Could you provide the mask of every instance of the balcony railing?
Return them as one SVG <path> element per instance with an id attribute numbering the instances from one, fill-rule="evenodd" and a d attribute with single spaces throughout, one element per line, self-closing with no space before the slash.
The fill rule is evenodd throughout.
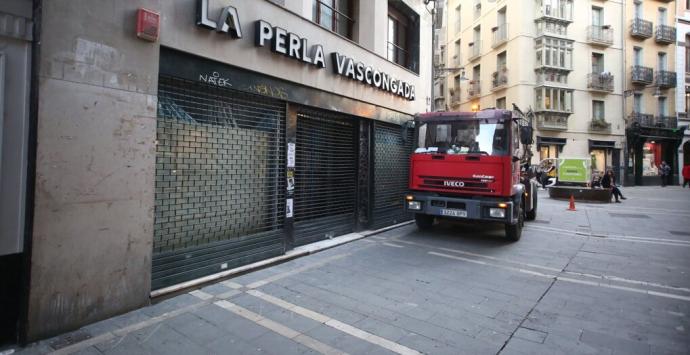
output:
<path id="1" fill-rule="evenodd" d="M 671 26 L 663 25 L 657 25 L 655 33 L 655 42 L 660 43 L 667 44 L 674 43 L 676 38 L 676 28 Z"/>
<path id="2" fill-rule="evenodd" d="M 502 68 L 492 74 L 492 90 L 497 90 L 503 88 L 507 85 L 508 81 L 508 73 L 506 68 Z"/>
<path id="3" fill-rule="evenodd" d="M 461 53 L 458 53 L 453 57 L 452 64 L 454 68 L 460 68 L 462 65 L 462 58 Z"/>
<path id="4" fill-rule="evenodd" d="M 609 26 L 595 26 L 593 25 L 588 27 L 587 32 L 587 38 L 589 43 L 592 44 L 605 46 L 609 46 L 613 44 L 613 29 Z"/>
<path id="5" fill-rule="evenodd" d="M 562 115 L 555 115 L 549 114 L 543 115 L 539 114 L 537 121 L 537 128 L 541 130 L 556 130 L 560 131 L 567 130 L 568 126 L 567 122 L 569 117 Z"/>
<path id="6" fill-rule="evenodd" d="M 655 119 L 654 126 L 656 127 L 673 129 L 678 127 L 677 120 L 677 118 L 673 116 L 657 116 Z"/>
<path id="7" fill-rule="evenodd" d="M 590 121 L 589 129 L 591 132 L 604 133 L 610 133 L 611 131 L 611 123 L 607 122 L 602 118 L 595 118 Z"/>
<path id="8" fill-rule="evenodd" d="M 614 89 L 614 76 L 606 71 L 601 73 L 592 73 L 588 74 L 587 78 L 588 88 L 593 91 L 612 92 Z"/>
<path id="9" fill-rule="evenodd" d="M 657 70 L 655 80 L 655 84 L 661 88 L 671 88 L 676 87 L 676 72 L 669 71 L 663 70 Z"/>
<path id="10" fill-rule="evenodd" d="M 451 92 L 450 100 L 450 104 L 452 105 L 456 105 L 460 104 L 461 97 L 460 92 L 460 88 L 456 88 L 454 92 L 452 94 Z"/>
<path id="11" fill-rule="evenodd" d="M 481 94 L 481 82 L 478 80 L 470 80 L 468 90 L 468 96 L 470 99 L 479 97 Z"/>
<path id="12" fill-rule="evenodd" d="M 633 65 L 632 68 L 631 79 L 633 84 L 651 84 L 653 81 L 653 69 L 648 67 Z"/>
<path id="13" fill-rule="evenodd" d="M 632 20 L 631 31 L 631 36 L 641 38 L 650 38 L 653 33 L 653 24 L 651 21 L 647 21 L 640 18 L 636 18 Z"/>
<path id="14" fill-rule="evenodd" d="M 481 41 L 475 41 L 477 42 L 473 42 L 468 45 L 469 49 L 468 57 L 468 61 L 473 61 L 481 57 Z"/>
<path id="15" fill-rule="evenodd" d="M 492 48 L 495 48 L 501 45 L 506 42 L 507 42 L 508 36 L 508 24 L 502 24 L 492 29 Z"/>
<path id="16" fill-rule="evenodd" d="M 654 116 L 650 114 L 646 114 L 637 112 L 632 112 L 629 117 L 630 119 L 629 121 L 634 124 L 635 123 L 645 127 L 653 127 L 654 125 Z"/>
<path id="17" fill-rule="evenodd" d="M 544 5 L 537 8 L 536 19 L 539 20 L 539 19 L 548 18 L 557 20 L 565 22 L 572 22 L 572 3 L 569 4 L 564 2 L 559 6 Z"/>

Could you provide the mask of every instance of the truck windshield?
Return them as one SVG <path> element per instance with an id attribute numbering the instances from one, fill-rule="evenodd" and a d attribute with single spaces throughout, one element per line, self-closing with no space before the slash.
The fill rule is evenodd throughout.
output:
<path id="1" fill-rule="evenodd" d="M 482 154 L 496 156 L 508 155 L 508 141 L 507 136 L 508 130 L 503 122 L 496 122 L 490 123 L 486 121 L 472 120 L 466 120 L 464 121 L 422 123 L 419 127 L 416 153 L 466 154 Z"/>

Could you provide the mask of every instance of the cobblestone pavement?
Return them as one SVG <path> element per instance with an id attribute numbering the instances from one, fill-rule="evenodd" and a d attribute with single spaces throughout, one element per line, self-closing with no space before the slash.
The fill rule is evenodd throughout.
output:
<path id="1" fill-rule="evenodd" d="M 621 204 L 577 204 L 577 212 L 566 211 L 567 202 L 551 200 L 541 191 L 537 221 L 528 223 L 519 242 L 510 243 L 503 239 L 501 226 L 442 223 L 429 232 L 420 232 L 412 224 L 289 262 L 214 284 L 28 347 L 19 353 L 41 353 L 122 354 L 299 354 L 315 353 L 386 354 L 690 354 L 690 190 L 677 187 L 640 187 L 622 189 L 628 199 Z"/>

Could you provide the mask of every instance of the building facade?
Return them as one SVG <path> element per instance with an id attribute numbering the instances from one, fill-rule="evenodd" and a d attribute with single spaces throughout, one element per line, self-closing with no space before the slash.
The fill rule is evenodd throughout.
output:
<path id="1" fill-rule="evenodd" d="M 536 115 L 536 140 L 533 163 L 537 163 L 543 159 L 561 157 L 591 157 L 593 169 L 601 171 L 607 168 L 621 169 L 622 165 L 625 125 L 623 114 L 623 78 L 625 74 L 622 68 L 624 27 L 620 20 L 623 9 L 622 1 L 533 0 L 517 2 L 505 1 L 447 0 L 446 65 L 456 70 L 447 72 L 444 97 L 446 109 L 467 111 L 493 107 L 510 108 L 513 103 L 525 110 L 531 107 Z"/>
<path id="2" fill-rule="evenodd" d="M 40 54 L 31 62 L 36 69 L 36 110 L 29 136 L 35 135 L 35 154 L 28 154 L 27 191 L 31 192 L 28 224 L 9 237 L 27 236 L 14 251 L 26 259 L 26 286 L 19 290 L 25 297 L 20 332 L 26 341 L 45 337 L 145 305 L 150 298 L 249 263 L 284 254 L 297 246 L 359 230 L 380 228 L 410 219 L 403 209 L 412 132 L 407 124 L 415 113 L 429 110 L 431 91 L 432 19 L 422 0 L 287 0 L 235 1 L 231 0 L 119 1 L 94 2 L 80 0 L 71 2 L 35 1 L 29 7 L 40 14 L 33 43 Z"/>
<path id="3" fill-rule="evenodd" d="M 637 185 L 660 185 L 659 168 L 662 161 L 666 161 L 673 166 L 677 166 L 676 149 L 678 138 L 674 131 L 677 127 L 676 106 L 676 87 L 677 83 L 676 64 L 676 54 L 675 1 L 646 1 L 627 1 L 624 16 L 627 27 L 626 42 L 626 53 L 624 65 L 626 69 L 625 94 L 625 112 L 628 122 L 626 131 L 627 141 L 627 163 L 626 180 Z"/>
<path id="4" fill-rule="evenodd" d="M 678 120 L 678 132 L 684 132 L 678 148 L 678 155 L 677 159 L 678 165 L 678 182 L 682 184 L 683 180 L 682 175 L 682 168 L 686 165 L 690 165 L 690 130 L 687 129 L 690 125 L 690 3 L 687 1 L 677 1 L 676 25 L 677 37 L 676 60 L 677 83 L 676 92 L 676 109 Z"/>

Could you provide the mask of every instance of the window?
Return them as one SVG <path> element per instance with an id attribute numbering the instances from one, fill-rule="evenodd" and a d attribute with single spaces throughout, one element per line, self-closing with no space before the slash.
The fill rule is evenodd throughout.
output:
<path id="1" fill-rule="evenodd" d="M 475 0 L 474 11 L 474 20 L 478 19 L 481 15 L 481 0 Z"/>
<path id="2" fill-rule="evenodd" d="M 461 40 L 456 40 L 454 43 L 454 57 L 457 61 L 460 57 L 461 53 Z M 456 66 L 459 64 L 459 62 L 456 62 L 452 64 Z"/>
<path id="3" fill-rule="evenodd" d="M 387 42 L 387 59 L 391 61 L 418 73 L 419 49 L 419 15 L 401 1 L 389 1 L 388 13 Z"/>
<path id="4" fill-rule="evenodd" d="M 641 1 L 638 0 L 634 2 L 634 10 L 635 18 L 637 19 L 641 19 L 642 17 L 642 5 Z"/>
<path id="5" fill-rule="evenodd" d="M 461 7 L 459 4 L 455 9 L 455 19 L 456 17 L 455 26 L 455 31 L 456 33 L 460 33 L 461 31 Z"/>
<path id="6" fill-rule="evenodd" d="M 666 25 L 667 23 L 667 18 L 666 9 L 664 8 L 659 8 L 658 11 L 658 21 L 659 25 Z"/>
<path id="7" fill-rule="evenodd" d="M 686 34 L 685 41 L 685 71 L 686 73 L 690 73 L 690 36 Z M 689 1 L 690 1 L 690 0 L 686 0 Z"/>
<path id="8" fill-rule="evenodd" d="M 592 116 L 593 120 L 598 120 L 602 121 L 605 120 L 605 116 L 604 101 L 594 100 L 592 102 Z"/>
<path id="9" fill-rule="evenodd" d="M 572 96 L 573 94 L 572 90 L 559 88 L 545 87 L 540 87 L 535 90 L 536 103 L 535 104 L 537 111 L 555 111 L 559 112 L 572 113 Z"/>
<path id="10" fill-rule="evenodd" d="M 603 9 L 599 7 L 592 7 L 592 25 L 595 26 L 602 26 L 603 24 Z"/>
<path id="11" fill-rule="evenodd" d="M 667 98 L 662 96 L 658 98 L 658 114 L 660 117 L 667 116 Z"/>
<path id="12" fill-rule="evenodd" d="M 638 113 L 642 113 L 642 94 L 636 93 L 635 93 L 633 97 L 633 112 Z"/>
<path id="13" fill-rule="evenodd" d="M 353 39 L 353 33 L 354 17 L 353 4 L 354 0 L 313 0 L 313 21 L 330 30 L 350 39 Z"/>
<path id="14" fill-rule="evenodd" d="M 558 152 L 559 150 L 557 145 L 541 145 L 540 148 L 540 160 L 542 160 L 550 158 L 557 158 L 558 156 Z"/>
<path id="15" fill-rule="evenodd" d="M 643 65 L 642 64 L 642 48 L 640 47 L 634 47 L 634 65 L 639 66 Z"/>
<path id="16" fill-rule="evenodd" d="M 604 61 L 603 54 L 601 53 L 592 53 L 592 73 L 598 74 L 604 72 Z"/>
<path id="17" fill-rule="evenodd" d="M 658 54 L 658 70 L 662 71 L 667 70 L 667 60 L 666 53 L 660 52 Z"/>
<path id="18" fill-rule="evenodd" d="M 496 101 L 496 108 L 499 109 L 506 109 L 506 97 L 501 97 L 503 98 L 498 98 Z"/>
<path id="19" fill-rule="evenodd" d="M 499 72 L 507 68 L 507 52 L 505 51 L 497 55 L 497 71 L 499 71 Z"/>
<path id="20" fill-rule="evenodd" d="M 573 3 L 572 0 L 541 0 L 543 7 L 539 7 L 545 16 L 560 18 L 568 20 L 572 18 L 572 7 Z"/>
<path id="21" fill-rule="evenodd" d="M 572 61 L 573 41 L 568 40 L 546 37 L 540 38 L 535 41 L 535 46 L 537 62 L 538 65 L 553 67 L 564 69 L 572 69 Z"/>

